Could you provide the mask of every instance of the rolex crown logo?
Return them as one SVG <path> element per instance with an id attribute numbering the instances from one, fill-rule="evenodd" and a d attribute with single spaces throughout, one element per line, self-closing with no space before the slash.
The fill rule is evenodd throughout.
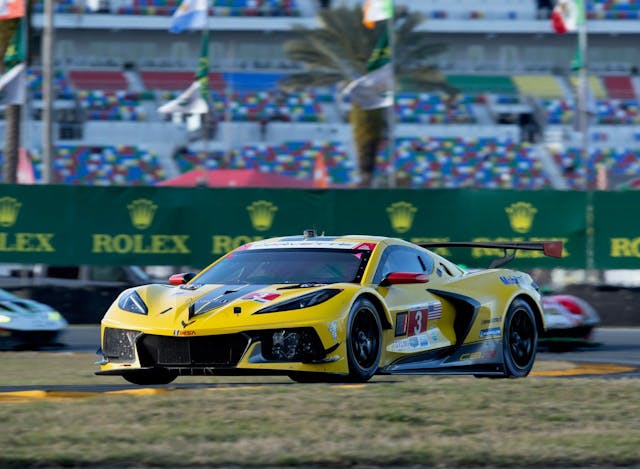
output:
<path id="1" fill-rule="evenodd" d="M 149 227 L 153 221 L 153 220 L 157 207 L 151 200 L 145 199 L 137 199 L 130 203 L 128 206 L 130 216 L 133 226 L 138 229 L 145 229 Z"/>
<path id="2" fill-rule="evenodd" d="M 395 202 L 386 209 L 389 215 L 392 227 L 397 233 L 404 233 L 411 229 L 415 214 L 418 209 L 408 202 Z"/>
<path id="3" fill-rule="evenodd" d="M 513 230 L 518 233 L 526 233 L 531 229 L 534 217 L 538 210 L 529 203 L 525 202 L 515 202 L 505 209 L 508 216 L 510 224 Z"/>
<path id="4" fill-rule="evenodd" d="M 254 228 L 259 231 L 267 231 L 272 225 L 275 213 L 279 209 L 270 202 L 264 200 L 260 200 L 254 202 L 247 207 L 252 224 Z"/>
<path id="5" fill-rule="evenodd" d="M 2 197 L 0 200 L 0 226 L 5 227 L 9 227 L 15 224 L 22 204 L 16 199 L 11 197 Z"/>

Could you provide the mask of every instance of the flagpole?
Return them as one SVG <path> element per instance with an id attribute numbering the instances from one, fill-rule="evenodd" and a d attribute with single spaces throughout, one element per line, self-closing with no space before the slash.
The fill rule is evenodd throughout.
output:
<path id="1" fill-rule="evenodd" d="M 388 168 L 388 184 L 389 188 L 396 188 L 395 151 L 395 99 L 396 89 L 395 70 L 394 63 L 395 59 L 394 48 L 395 44 L 394 29 L 394 15 L 387 20 L 387 29 L 390 55 L 391 77 L 391 89 L 392 97 L 391 104 L 387 110 L 387 119 L 388 159 L 389 163 Z"/>
<path id="2" fill-rule="evenodd" d="M 53 0 L 44 0 L 44 22 L 42 36 L 42 75 L 43 79 L 42 83 L 43 101 L 42 127 L 43 149 L 43 183 L 50 184 L 54 182 L 53 171 L 53 134 L 52 130 L 53 94 L 53 68 L 52 64 L 53 44 Z"/>

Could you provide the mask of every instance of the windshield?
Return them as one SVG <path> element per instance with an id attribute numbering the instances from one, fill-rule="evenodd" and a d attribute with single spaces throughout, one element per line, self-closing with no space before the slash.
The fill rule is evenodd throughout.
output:
<path id="1" fill-rule="evenodd" d="M 203 272 L 194 282 L 201 284 L 267 284 L 290 283 L 294 284 L 317 283 L 356 283 L 360 281 L 371 252 L 367 250 L 333 249 L 306 249 L 271 249 L 238 251 L 231 253 L 219 262 Z"/>

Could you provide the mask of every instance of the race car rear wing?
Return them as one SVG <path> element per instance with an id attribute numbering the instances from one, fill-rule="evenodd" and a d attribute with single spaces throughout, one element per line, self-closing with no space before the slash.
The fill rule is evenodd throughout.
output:
<path id="1" fill-rule="evenodd" d="M 563 241 L 541 241 L 539 242 L 516 242 L 512 243 L 490 242 L 436 242 L 416 243 L 421 247 L 429 249 L 433 248 L 476 247 L 503 249 L 504 254 L 501 258 L 493 260 L 488 268 L 497 268 L 502 266 L 514 259 L 518 250 L 530 250 L 543 251 L 544 255 L 552 257 L 561 258 L 563 250 Z"/>

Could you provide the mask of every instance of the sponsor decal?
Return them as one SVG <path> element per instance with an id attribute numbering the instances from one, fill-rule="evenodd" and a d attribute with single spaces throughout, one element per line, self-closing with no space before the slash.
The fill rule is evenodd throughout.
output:
<path id="1" fill-rule="evenodd" d="M 173 333 L 174 336 L 194 336 L 196 335 L 196 331 L 190 330 L 174 330 Z"/>
<path id="2" fill-rule="evenodd" d="M 429 339 L 426 333 L 421 334 L 401 339 L 396 340 L 386 349 L 391 352 L 402 353 L 411 353 L 419 351 L 428 349 L 430 345 Z"/>
<path id="3" fill-rule="evenodd" d="M 273 292 L 255 292 L 244 296 L 240 299 L 252 300 L 261 303 L 266 303 L 272 301 L 281 296 L 281 294 Z"/>
<path id="4" fill-rule="evenodd" d="M 493 317 L 491 318 L 482 320 L 481 324 L 485 325 L 488 324 L 499 323 L 502 321 L 502 317 Z"/>
<path id="5" fill-rule="evenodd" d="M 491 327 L 484 329 L 480 330 L 479 337 L 482 338 L 486 338 L 500 336 L 501 334 L 501 328 L 499 327 Z"/>
<path id="6" fill-rule="evenodd" d="M 334 341 L 337 341 L 338 336 L 337 331 L 337 323 L 336 321 L 332 321 L 329 325 L 329 327 L 328 329 Z"/>
<path id="7" fill-rule="evenodd" d="M 250 245 L 247 249 L 270 249 L 293 248 L 316 248 L 337 249 L 356 250 L 363 243 L 345 242 L 326 240 L 278 240 L 280 241 L 268 242 L 256 242 Z"/>
<path id="8" fill-rule="evenodd" d="M 421 305 L 413 306 L 408 312 L 408 319 L 407 334 L 409 337 L 421 334 L 427 331 L 428 321 L 442 318 L 442 304 L 438 300 Z"/>
<path id="9" fill-rule="evenodd" d="M 493 350 L 479 351 L 461 354 L 458 361 L 467 361 L 472 360 L 489 359 L 496 358 L 497 354 L 497 350 Z"/>
<path id="10" fill-rule="evenodd" d="M 417 212 L 417 208 L 410 203 L 402 201 L 391 204 L 391 205 L 386 208 L 393 230 L 399 233 L 404 233 L 410 230 L 412 226 L 415 214 Z"/>
<path id="11" fill-rule="evenodd" d="M 521 277 L 516 275 L 513 275 L 509 276 L 501 276 L 499 277 L 503 284 L 508 285 L 515 285 L 524 284 L 524 278 Z"/>

